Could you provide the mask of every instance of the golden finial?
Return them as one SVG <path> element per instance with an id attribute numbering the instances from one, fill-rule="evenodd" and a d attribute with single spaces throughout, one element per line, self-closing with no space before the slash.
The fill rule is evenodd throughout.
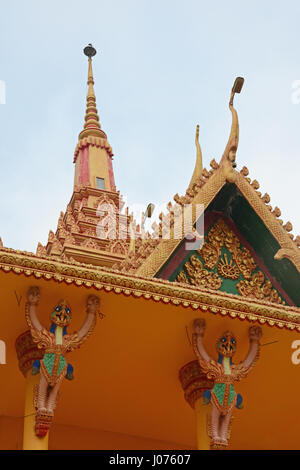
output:
<path id="1" fill-rule="evenodd" d="M 197 125 L 196 128 L 195 142 L 196 148 L 196 161 L 194 170 L 188 189 L 192 189 L 194 184 L 195 184 L 197 179 L 201 177 L 203 169 L 202 157 L 202 153 L 201 148 L 199 142 L 199 125 Z"/>
<path id="2" fill-rule="evenodd" d="M 151 218 L 153 214 L 155 207 L 156 206 L 152 203 L 149 203 L 147 207 L 145 212 L 142 212 L 141 219 L 141 227 L 142 239 L 144 243 L 146 241 L 145 234 L 145 222 L 147 218 Z"/>
<path id="3" fill-rule="evenodd" d="M 147 206 L 146 211 L 144 212 L 142 212 L 141 223 L 141 227 L 143 231 L 144 229 L 146 218 L 151 218 L 153 214 L 155 207 L 156 206 L 152 203 L 149 203 Z"/>
<path id="4" fill-rule="evenodd" d="M 94 136 L 101 137 L 106 139 L 107 136 L 101 128 L 98 113 L 96 106 L 96 99 L 94 89 L 94 82 L 92 66 L 92 57 L 96 55 L 96 49 L 90 44 L 84 48 L 84 53 L 88 58 L 88 79 L 87 83 L 88 85 L 87 102 L 85 120 L 84 128 L 79 135 L 79 138 L 83 138 L 91 135 Z"/>
<path id="5" fill-rule="evenodd" d="M 235 159 L 239 141 L 239 125 L 237 111 L 233 106 L 233 102 L 235 93 L 240 93 L 244 82 L 244 78 L 238 76 L 235 80 L 233 87 L 231 91 L 230 99 L 229 104 L 229 108 L 232 114 L 232 123 L 230 135 L 224 152 L 221 161 L 225 165 L 229 163 L 231 168 L 235 168 L 236 164 Z"/>

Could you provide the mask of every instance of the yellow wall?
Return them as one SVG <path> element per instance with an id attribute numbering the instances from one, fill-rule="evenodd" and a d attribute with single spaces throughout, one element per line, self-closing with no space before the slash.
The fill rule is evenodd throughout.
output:
<path id="1" fill-rule="evenodd" d="M 16 418 L 1 416 L 0 419 L 0 450 L 22 450 L 23 433 L 23 418 Z"/>
<path id="2" fill-rule="evenodd" d="M 188 447 L 177 444 L 150 439 L 146 439 L 128 435 L 97 430 L 80 428 L 75 426 L 54 425 L 49 441 L 49 448 L 55 450 L 72 449 L 87 450 L 133 450 L 178 449 L 190 449 Z"/>
<path id="3" fill-rule="evenodd" d="M 186 446 L 157 440 L 146 439 L 128 435 L 103 431 L 96 429 L 89 429 L 72 426 L 67 426 L 53 423 L 49 438 L 49 450 L 133 450 L 178 449 L 190 449 Z M 23 438 L 23 419 L 3 416 L 0 419 L 0 450 L 21 450 Z"/>

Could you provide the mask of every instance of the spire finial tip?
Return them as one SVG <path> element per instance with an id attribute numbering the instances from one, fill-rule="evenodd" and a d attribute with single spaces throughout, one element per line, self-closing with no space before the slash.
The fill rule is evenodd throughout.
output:
<path id="1" fill-rule="evenodd" d="M 97 51 L 96 50 L 92 45 L 93 44 L 89 43 L 88 46 L 86 46 L 83 50 L 84 54 L 88 57 L 90 58 L 96 55 Z"/>

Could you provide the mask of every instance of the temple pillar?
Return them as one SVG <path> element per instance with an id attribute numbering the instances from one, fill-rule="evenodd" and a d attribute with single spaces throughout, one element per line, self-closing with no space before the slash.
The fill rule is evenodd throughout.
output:
<path id="1" fill-rule="evenodd" d="M 184 365 L 179 372 L 179 378 L 184 392 L 184 396 L 189 405 L 195 410 L 196 426 L 197 450 L 210 450 L 210 439 L 207 432 L 207 416 L 211 406 L 203 404 L 203 397 L 204 391 L 212 388 L 215 383 L 211 380 L 207 379 L 206 375 L 202 373 L 198 361 L 194 360 Z"/>
<path id="2" fill-rule="evenodd" d="M 34 405 L 34 385 L 39 384 L 40 374 L 34 375 L 31 374 L 31 369 L 34 361 L 38 359 L 42 359 L 43 355 L 42 350 L 38 349 L 36 345 L 33 341 L 29 330 L 17 337 L 16 344 L 16 350 L 19 363 L 19 367 L 26 380 L 24 416 L 23 446 L 23 450 L 48 450 L 48 433 L 43 437 L 38 437 L 35 432 L 35 419 L 36 411 Z"/>

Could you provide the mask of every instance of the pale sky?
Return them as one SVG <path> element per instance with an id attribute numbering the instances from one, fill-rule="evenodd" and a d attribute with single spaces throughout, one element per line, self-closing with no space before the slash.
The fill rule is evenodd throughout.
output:
<path id="1" fill-rule="evenodd" d="M 243 76 L 245 81 L 242 93 L 235 98 L 240 124 L 240 143 L 237 155 L 238 170 L 246 165 L 250 172 L 250 178 L 259 180 L 261 193 L 269 192 L 272 206 L 281 208 L 283 222 L 290 220 L 294 226 L 293 234 L 300 234 L 300 218 L 298 198 L 300 179 L 300 105 L 292 102 L 293 83 L 300 78 L 299 1 L 261 1 L 143 0 L 66 0 L 60 1 L 2 0 L 0 19 L 0 80 L 6 85 L 6 104 L 0 104 L 0 156 L 1 168 L 0 199 L 0 236 L 6 246 L 35 252 L 38 242 L 47 243 L 49 229 L 55 230 L 60 211 L 65 211 L 73 190 L 73 153 L 84 121 L 87 72 L 87 59 L 81 51 L 90 41 L 98 51 L 93 63 L 97 103 L 101 124 L 114 151 L 114 168 L 117 187 L 130 203 L 167 202 L 177 193 L 183 194 L 191 178 L 195 160 L 194 136 L 196 124 L 200 124 L 200 139 L 205 167 L 213 157 L 219 162 L 228 139 L 231 117 L 228 107 L 230 90 L 236 76 Z"/>

